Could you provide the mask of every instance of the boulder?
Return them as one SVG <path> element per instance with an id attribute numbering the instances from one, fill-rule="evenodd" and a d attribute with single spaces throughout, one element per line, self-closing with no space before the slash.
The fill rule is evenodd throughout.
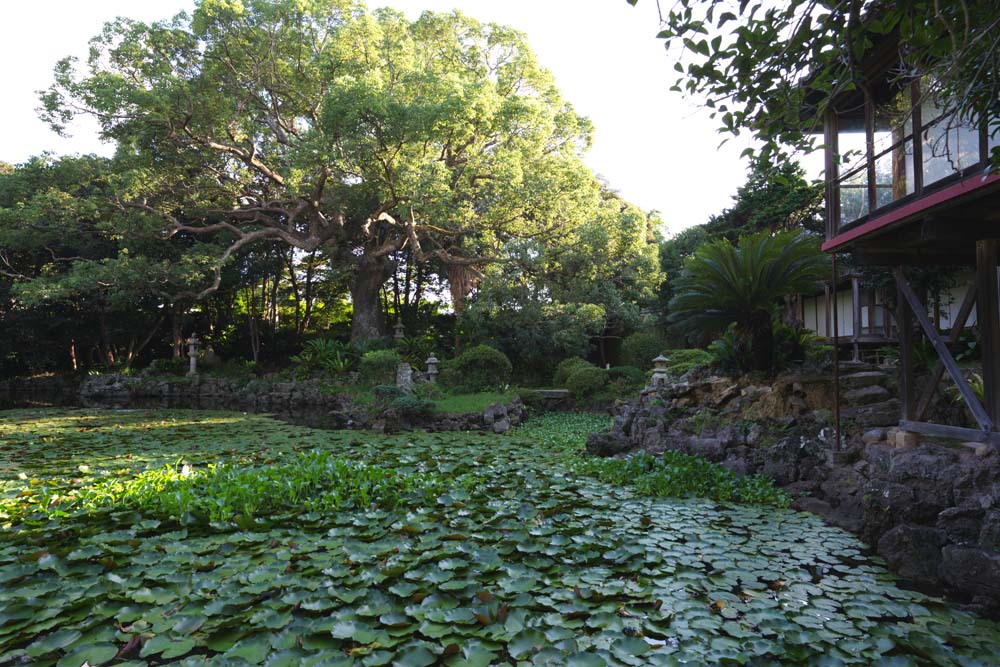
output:
<path id="1" fill-rule="evenodd" d="M 946 537 L 942 531 L 924 526 L 906 524 L 897 526 L 887 532 L 878 540 L 876 552 L 886 560 L 888 565 L 902 577 L 918 584 L 933 585 L 939 581 L 939 569 L 942 563 L 942 548 L 946 542 Z"/>
<path id="2" fill-rule="evenodd" d="M 1000 601 L 1000 552 L 972 546 L 950 545 L 943 549 L 943 556 L 940 566 L 941 577 L 949 584 L 961 591 L 973 596 L 987 597 Z"/>
<path id="3" fill-rule="evenodd" d="M 975 543 L 980 538 L 982 522 L 985 512 L 981 506 L 953 507 L 948 508 L 939 513 L 937 521 L 937 528 L 946 534 L 950 542 L 959 544 L 968 543 Z"/>
<path id="4" fill-rule="evenodd" d="M 874 444 L 882 441 L 886 439 L 886 430 L 882 428 L 877 428 L 873 429 L 870 429 L 864 432 L 862 439 L 865 444 Z"/>
<path id="5" fill-rule="evenodd" d="M 610 457 L 628 451 L 631 447 L 629 440 L 621 435 L 612 431 L 592 433 L 587 437 L 586 448 L 587 452 L 595 456 Z"/>
<path id="6" fill-rule="evenodd" d="M 853 373 L 842 376 L 840 380 L 843 386 L 849 389 L 859 389 L 876 385 L 881 385 L 885 384 L 888 378 L 884 372 L 880 371 L 860 371 L 862 372 Z"/>

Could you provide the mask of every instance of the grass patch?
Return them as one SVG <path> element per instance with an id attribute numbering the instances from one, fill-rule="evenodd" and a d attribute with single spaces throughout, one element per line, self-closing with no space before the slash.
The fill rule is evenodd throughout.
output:
<path id="1" fill-rule="evenodd" d="M 440 399 L 434 400 L 434 410 L 439 413 L 464 413 L 481 412 L 491 405 L 497 403 L 507 404 L 518 398 L 518 394 L 515 390 L 505 392 L 483 392 L 479 393 L 447 395 Z"/>

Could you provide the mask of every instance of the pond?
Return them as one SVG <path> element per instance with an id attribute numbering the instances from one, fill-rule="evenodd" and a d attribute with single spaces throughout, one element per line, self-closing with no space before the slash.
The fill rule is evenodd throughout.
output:
<path id="1" fill-rule="evenodd" d="M 1000 625 L 954 610 L 939 600 L 902 589 L 856 538 L 807 514 L 769 506 L 738 505 L 686 498 L 639 497 L 628 487 L 600 483 L 575 467 L 587 431 L 601 425 L 599 416 L 555 415 L 536 420 L 510 437 L 413 433 L 394 436 L 312 429 L 256 415 L 178 411 L 49 410 L 0 412 L 0 522 L 6 523 L 0 554 L 0 665 L 163 664 L 202 665 L 631 665 L 722 664 L 995 665 L 1000 651 Z M 303 495 L 300 481 L 317 469 L 342 480 L 321 494 Z"/>

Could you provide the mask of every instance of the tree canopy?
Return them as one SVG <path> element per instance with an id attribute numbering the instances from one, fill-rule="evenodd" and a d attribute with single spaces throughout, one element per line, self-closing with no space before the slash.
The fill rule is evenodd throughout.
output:
<path id="1" fill-rule="evenodd" d="M 681 75 L 674 88 L 701 96 L 721 125 L 720 131 L 737 134 L 747 129 L 762 141 L 765 158 L 785 147 L 812 148 L 812 134 L 820 129 L 825 109 L 836 94 L 864 87 L 861 64 L 868 50 L 880 39 L 898 40 L 900 57 L 892 73 L 905 81 L 920 76 L 933 83 L 932 92 L 943 112 L 957 112 L 965 118 L 1000 118 L 1000 40 L 1000 4 L 996 0 L 968 1 L 911 0 L 907 2 L 886 2 L 882 0 L 851 0 L 835 3 L 804 0 L 722 2 L 715 0 L 678 0 L 669 4 L 658 1 L 662 26 L 659 35 L 678 56 L 675 68 Z M 1000 150 L 993 151 L 992 168 L 1000 167 Z M 1000 131 L 1000 123 L 990 128 L 995 137 Z M 634 6 L 639 0 L 626 0 Z"/>
<path id="2" fill-rule="evenodd" d="M 424 14 L 412 23 L 397 11 L 370 11 L 350 0 L 201 0 L 192 15 L 149 24 L 123 19 L 110 23 L 92 42 L 91 55 L 82 73 L 71 57 L 57 64 L 55 84 L 42 96 L 47 120 L 59 131 L 78 112 L 96 117 L 104 137 L 118 142 L 120 161 L 128 168 L 119 197 L 121 204 L 159 216 L 169 233 L 225 239 L 213 279 L 194 295 L 203 297 L 220 287 L 223 264 L 247 245 L 270 240 L 310 253 L 321 248 L 338 263 L 350 266 L 355 336 L 379 336 L 383 328 L 378 292 L 392 268 L 390 257 L 406 247 L 416 261 L 434 260 L 469 271 L 508 257 L 510 240 L 558 238 L 568 226 L 586 218 L 593 178 L 579 158 L 590 142 L 591 125 L 562 100 L 550 74 L 540 66 L 520 33 L 505 27 L 480 23 L 461 14 Z"/>

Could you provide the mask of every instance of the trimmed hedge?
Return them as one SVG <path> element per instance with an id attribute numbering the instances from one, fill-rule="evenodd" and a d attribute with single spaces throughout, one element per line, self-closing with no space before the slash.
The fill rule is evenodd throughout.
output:
<path id="1" fill-rule="evenodd" d="M 668 373 L 675 376 L 680 376 L 696 368 L 706 367 L 713 364 L 715 360 L 715 355 L 708 351 L 700 349 L 675 349 L 673 350 L 667 350 L 664 354 L 668 360 L 667 369 Z"/>
<path id="2" fill-rule="evenodd" d="M 609 375 L 607 370 L 591 366 L 579 368 L 569 376 L 566 382 L 566 387 L 574 397 L 581 398 L 590 397 L 602 389 L 608 383 Z"/>
<path id="3" fill-rule="evenodd" d="M 395 385 L 397 367 L 401 360 L 396 350 L 377 350 L 365 353 L 361 358 L 359 365 L 359 370 L 362 381 L 370 385 Z"/>
<path id="4" fill-rule="evenodd" d="M 502 352 L 486 345 L 479 345 L 465 351 L 455 358 L 443 364 L 441 378 L 443 384 L 464 393 L 476 393 L 501 389 L 509 384 L 512 372 L 512 364 Z"/>
<path id="5" fill-rule="evenodd" d="M 573 357 L 561 361 L 558 365 L 553 378 L 553 384 L 557 387 L 565 387 L 569 376 L 581 368 L 595 368 L 595 366 L 582 358 L 577 357 Z"/>

